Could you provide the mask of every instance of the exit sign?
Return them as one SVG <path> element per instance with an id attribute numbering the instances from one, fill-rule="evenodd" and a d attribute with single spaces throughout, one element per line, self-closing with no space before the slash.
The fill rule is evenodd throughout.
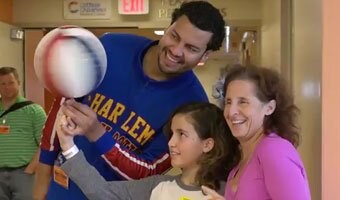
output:
<path id="1" fill-rule="evenodd" d="M 128 15 L 133 15 L 148 14 L 149 12 L 149 0 L 118 0 L 118 6 L 119 14 Z"/>

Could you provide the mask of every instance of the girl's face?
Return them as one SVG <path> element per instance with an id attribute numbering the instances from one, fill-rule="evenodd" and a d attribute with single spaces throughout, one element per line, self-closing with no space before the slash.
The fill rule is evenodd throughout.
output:
<path id="1" fill-rule="evenodd" d="M 275 102 L 276 101 L 272 100 L 267 103 L 261 102 L 256 95 L 256 87 L 252 81 L 246 80 L 234 80 L 229 83 L 226 94 L 225 101 L 224 115 L 227 122 L 233 134 L 240 142 L 248 140 L 258 133 L 263 133 L 263 128 L 264 120 L 265 116 L 273 113 L 275 109 Z"/>
<path id="2" fill-rule="evenodd" d="M 200 139 L 197 133 L 192 124 L 192 119 L 189 115 L 183 114 L 176 114 L 172 119 L 171 127 L 172 135 L 168 144 L 170 152 L 171 162 L 172 166 L 175 167 L 181 168 L 184 170 L 189 169 L 193 169 L 198 167 L 198 161 L 202 154 L 208 152 L 212 149 L 213 145 L 212 139 L 210 138 L 203 140 Z"/>

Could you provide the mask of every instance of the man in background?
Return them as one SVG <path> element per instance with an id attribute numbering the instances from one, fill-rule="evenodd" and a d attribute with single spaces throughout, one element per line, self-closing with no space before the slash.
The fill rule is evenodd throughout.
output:
<path id="1" fill-rule="evenodd" d="M 15 68 L 9 67 L 1 67 L 0 70 L 0 132 L 0 200 L 27 200 L 32 199 L 33 176 L 36 166 L 38 163 L 38 149 L 42 130 L 46 119 L 46 115 L 42 107 L 27 100 L 19 94 L 20 83 L 17 71 Z"/>

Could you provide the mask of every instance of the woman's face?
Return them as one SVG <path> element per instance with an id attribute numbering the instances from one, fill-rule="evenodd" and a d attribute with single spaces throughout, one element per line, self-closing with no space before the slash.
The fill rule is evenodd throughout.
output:
<path id="1" fill-rule="evenodd" d="M 228 84 L 225 99 L 224 115 L 227 122 L 233 134 L 241 143 L 248 140 L 258 133 L 262 133 L 263 129 L 264 119 L 266 115 L 272 114 L 275 109 L 275 101 L 273 100 L 266 103 L 260 101 L 256 95 L 257 88 L 253 82 L 248 80 L 233 80 Z"/>

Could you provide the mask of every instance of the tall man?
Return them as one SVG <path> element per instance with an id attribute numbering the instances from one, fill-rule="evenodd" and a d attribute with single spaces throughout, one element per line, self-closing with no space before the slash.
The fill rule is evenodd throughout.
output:
<path id="1" fill-rule="evenodd" d="M 171 25 L 167 28 L 163 37 L 158 41 L 153 41 L 147 38 L 128 34 L 104 34 L 100 39 L 106 51 L 108 60 L 108 68 L 103 82 L 96 90 L 84 98 L 81 103 L 68 99 L 63 105 L 61 110 L 70 118 L 70 122 L 77 125 L 73 131 L 84 134 L 75 138 L 75 142 L 79 148 L 83 150 L 88 162 L 96 168 L 106 180 L 122 180 L 137 179 L 155 174 L 160 174 L 170 169 L 170 162 L 167 144 L 167 139 L 162 132 L 162 128 L 172 111 L 181 104 L 198 101 L 208 101 L 207 97 L 202 86 L 192 70 L 198 63 L 207 59 L 210 53 L 220 48 L 225 35 L 225 24 L 219 10 L 206 1 L 194 1 L 183 3 L 180 8 L 175 10 L 172 16 Z M 47 199 L 85 199 L 84 195 L 72 181 L 68 179 L 58 167 L 64 159 L 61 155 L 56 159 L 60 149 L 54 137 L 56 136 L 54 125 L 60 102 L 57 101 L 53 107 L 45 128 L 41 147 L 40 168 L 37 178 L 35 194 L 35 199 L 44 199 L 51 174 L 51 167 L 54 163 L 53 177 L 48 190 Z"/>
<path id="2" fill-rule="evenodd" d="M 17 71 L 15 68 L 9 67 L 0 67 L 0 93 L 1 97 L 0 102 L 0 182 L 0 199 L 5 200 L 25 200 L 32 199 L 33 174 L 38 163 L 38 157 L 37 152 L 40 142 L 41 134 L 46 117 L 45 113 L 42 107 L 36 104 L 32 104 L 23 97 L 19 95 L 19 89 L 20 83 Z"/>

